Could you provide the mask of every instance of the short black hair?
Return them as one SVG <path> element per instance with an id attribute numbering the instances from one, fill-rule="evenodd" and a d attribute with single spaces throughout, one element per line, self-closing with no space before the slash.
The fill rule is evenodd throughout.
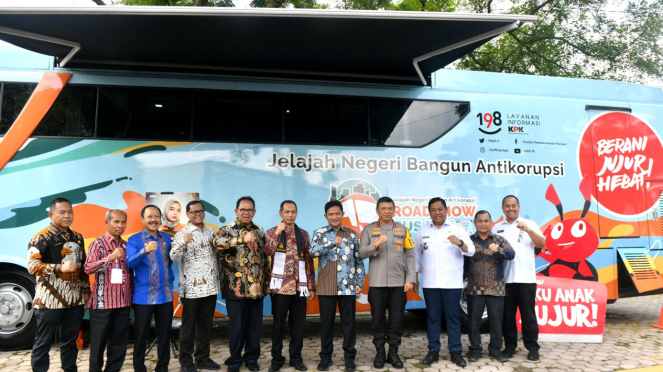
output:
<path id="1" fill-rule="evenodd" d="M 488 214 L 489 217 L 492 221 L 492 217 L 491 215 L 488 211 L 484 210 L 480 210 L 476 212 L 474 219 L 476 220 L 478 216 L 478 215 L 483 214 Z"/>
<path id="2" fill-rule="evenodd" d="M 430 211 L 431 206 L 435 203 L 440 201 L 445 209 L 447 208 L 446 201 L 443 199 L 439 197 L 434 197 L 430 199 L 428 203 L 428 208 Z"/>
<path id="3" fill-rule="evenodd" d="M 50 204 L 50 210 L 52 213 L 54 209 L 58 203 L 69 203 L 71 207 L 72 204 L 68 199 L 60 197 L 61 198 L 55 198 Z"/>
<path id="4" fill-rule="evenodd" d="M 250 201 L 253 205 L 254 210 L 255 208 L 255 202 L 253 198 L 249 196 L 243 196 L 238 199 L 236 203 L 236 209 L 238 209 L 241 202 L 242 201 Z"/>
<path id="5" fill-rule="evenodd" d="M 187 203 L 186 207 L 186 211 L 187 213 L 190 212 L 190 207 L 197 204 L 201 204 L 204 212 L 205 210 L 204 204 L 200 201 L 198 200 L 194 200 Z"/>
<path id="6" fill-rule="evenodd" d="M 161 211 L 157 206 L 153 205 L 146 205 L 146 206 L 142 208 L 141 213 L 141 218 L 144 218 L 144 214 L 146 209 L 149 208 L 155 208 L 159 211 L 159 215 L 161 218 Z"/>
<path id="7" fill-rule="evenodd" d="M 283 200 L 285 201 L 281 202 L 279 211 L 283 211 L 283 208 L 285 204 L 291 204 L 295 205 L 295 209 L 297 210 L 297 205 L 294 201 L 290 200 Z"/>
<path id="8" fill-rule="evenodd" d="M 502 206 L 504 206 L 504 204 L 506 200 L 506 199 L 511 198 L 512 198 L 516 199 L 518 206 L 519 204 L 519 200 L 516 196 L 512 195 L 508 195 L 504 197 L 502 201 Z"/>
<path id="9" fill-rule="evenodd" d="M 379 205 L 382 203 L 391 203 L 394 207 L 395 205 L 395 204 L 393 200 L 390 197 L 384 196 L 380 198 L 379 198 L 376 204 L 376 208 L 379 208 Z"/>
<path id="10" fill-rule="evenodd" d="M 337 200 L 333 200 L 326 203 L 324 209 L 325 207 L 325 214 L 327 214 L 328 210 L 333 207 L 339 207 L 343 213 L 343 206 L 341 202 Z"/>

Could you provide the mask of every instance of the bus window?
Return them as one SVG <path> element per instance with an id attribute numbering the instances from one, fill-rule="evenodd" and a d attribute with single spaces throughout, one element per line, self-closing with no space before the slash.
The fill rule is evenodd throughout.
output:
<path id="1" fill-rule="evenodd" d="M 434 141 L 454 127 L 469 111 L 469 104 L 456 102 L 414 101 L 405 100 L 371 99 L 371 145 L 378 146 L 421 147 Z"/>
<path id="2" fill-rule="evenodd" d="M 79 137 L 94 137 L 97 88 L 88 86 L 66 86 L 60 94 L 49 111 L 34 132 L 34 136 L 56 136 Z"/>
<path id="3" fill-rule="evenodd" d="M 115 87 L 111 88 L 101 87 L 100 92 L 98 114 L 97 137 L 106 138 L 124 138 L 154 140 L 189 140 L 191 136 L 191 91 L 181 90 L 122 88 Z"/>
<path id="4" fill-rule="evenodd" d="M 276 94 L 205 91 L 204 91 L 195 91 L 193 141 L 243 142 L 282 143 L 282 95 Z"/>
<path id="5" fill-rule="evenodd" d="M 0 135 L 4 135 L 13 124 L 27 102 L 37 84 L 24 84 L 4 83 L 2 86 L 2 104 L 0 110 Z"/>
<path id="6" fill-rule="evenodd" d="M 304 96 L 294 95 L 285 97 L 285 142 L 297 144 L 361 145 L 367 145 L 368 132 L 367 109 L 367 98 L 338 97 L 330 96 Z"/>

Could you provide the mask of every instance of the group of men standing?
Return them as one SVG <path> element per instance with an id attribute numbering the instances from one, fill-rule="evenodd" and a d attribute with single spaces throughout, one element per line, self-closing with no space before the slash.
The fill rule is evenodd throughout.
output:
<path id="1" fill-rule="evenodd" d="M 441 317 L 446 318 L 451 360 L 460 367 L 467 365 L 461 354 L 459 303 L 462 294 L 464 264 L 468 267 L 469 361 L 477 361 L 482 350 L 479 329 L 484 306 L 488 309 L 491 337 L 488 355 L 502 362 L 514 354 L 517 340 L 516 309 L 522 313 L 523 339 L 531 360 L 538 360 L 538 329 L 534 307 L 536 290 L 534 258 L 545 242 L 537 224 L 520 217 L 517 197 L 504 197 L 502 208 L 507 219 L 494 225 L 488 211 L 478 211 L 475 217 L 476 234 L 470 236 L 460 225 L 448 222 L 446 203 L 442 198 L 432 198 L 428 205 L 432 221 L 420 228 L 414 240 L 406 226 L 393 221 L 395 203 L 388 197 L 379 198 L 376 210 L 379 220 L 363 228 L 360 241 L 355 231 L 343 226 L 343 206 L 338 200 L 325 203 L 327 225 L 314 231 L 312 238 L 295 223 L 298 212 L 295 201 L 282 201 L 279 212 L 282 222 L 266 231 L 253 222 L 256 202 L 249 196 L 238 199 L 235 211 L 237 219 L 215 231 L 204 223 L 204 203 L 194 200 L 185 207 L 189 223 L 172 238 L 159 230 L 162 211 L 150 204 L 140 211 L 144 229 L 124 242 L 122 236 L 127 224 L 127 214 L 119 209 L 106 212 L 107 233 L 92 242 L 86 257 L 82 235 L 70 230 L 74 211 L 68 199 L 54 199 L 50 207 L 51 225 L 34 236 L 29 245 L 28 271 L 38 277 L 34 304 L 37 327 L 32 356 L 33 371 L 48 371 L 50 344 L 59 323 L 62 369 L 76 372 L 76 340 L 86 306 L 90 308 L 90 372 L 102 371 L 107 348 L 106 371 L 119 371 L 126 357 L 130 310 L 134 309 L 134 371 L 145 371 L 145 349 L 153 317 L 158 338 L 156 371 L 168 371 L 173 311 L 173 261 L 179 262 L 179 300 L 183 305 L 179 363 L 183 372 L 220 369 L 219 365 L 210 359 L 210 338 L 217 295 L 220 291 L 227 307 L 230 356 L 225 361 L 229 372 L 237 372 L 244 363 L 250 371 L 258 371 L 264 297 L 270 294 L 274 319 L 270 372 L 278 372 L 284 364 L 283 339 L 286 317 L 290 327 L 289 365 L 300 371 L 307 371 L 302 352 L 307 302 L 318 295 L 321 321 L 321 349 L 318 370 L 325 371 L 332 367 L 333 331 L 337 305 L 341 316 L 345 371 L 356 371 L 355 301 L 363 292 L 366 272 L 363 260 L 369 258 L 370 282 L 368 300 L 371 307 L 373 343 L 377 347 L 373 365 L 381 369 L 387 362 L 395 368 L 404 368 L 398 352 L 402 336 L 402 321 L 409 291 L 419 292 L 418 271 L 423 275 L 421 283 L 428 312 L 428 353 L 422 362 L 429 365 L 439 360 Z M 312 261 L 319 258 L 317 287 Z M 91 289 L 88 274 L 97 276 Z M 502 335 L 506 345 L 502 352 Z"/>

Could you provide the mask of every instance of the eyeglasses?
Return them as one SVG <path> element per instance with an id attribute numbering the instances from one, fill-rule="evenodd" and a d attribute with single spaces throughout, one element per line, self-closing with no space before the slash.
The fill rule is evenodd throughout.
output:
<path id="1" fill-rule="evenodd" d="M 203 210 L 197 210 L 193 211 L 194 210 L 187 212 L 194 215 L 197 215 L 204 214 L 205 211 Z"/>
<path id="2" fill-rule="evenodd" d="M 255 209 L 239 209 L 239 212 L 242 214 L 253 214 L 255 211 Z"/>

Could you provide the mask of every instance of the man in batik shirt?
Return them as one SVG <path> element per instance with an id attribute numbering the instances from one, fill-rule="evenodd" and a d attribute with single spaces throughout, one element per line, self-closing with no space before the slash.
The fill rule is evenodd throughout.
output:
<path id="1" fill-rule="evenodd" d="M 170 238 L 166 233 L 158 231 L 161 221 L 161 212 L 159 208 L 149 204 L 141 210 L 141 217 L 144 227 L 142 231 L 130 237 L 128 241 L 127 260 L 128 266 L 134 270 L 134 290 L 132 303 L 134 307 L 134 341 L 133 370 L 143 372 L 147 370 L 144 362 L 146 345 L 153 315 L 155 320 L 155 325 L 158 341 L 157 349 L 158 359 L 155 372 L 167 372 L 170 356 L 171 333 L 173 312 L 173 286 L 174 276 L 170 256 L 171 242 Z"/>
<path id="2" fill-rule="evenodd" d="M 272 361 L 268 372 L 278 372 L 286 360 L 282 355 L 285 320 L 289 317 L 291 339 L 289 349 L 289 365 L 302 372 L 309 369 L 304 365 L 301 352 L 303 345 L 304 328 L 306 316 L 307 298 L 312 300 L 315 296 L 315 277 L 313 261 L 309 253 L 309 234 L 296 225 L 297 207 L 294 201 L 286 200 L 281 203 L 279 213 L 282 220 L 276 227 L 269 229 L 266 233 L 265 253 L 272 258 L 270 289 L 273 319 L 272 348 Z"/>
<path id="3" fill-rule="evenodd" d="M 254 200 L 250 196 L 241 197 L 237 202 L 235 212 L 237 220 L 221 227 L 214 238 L 213 244 L 219 252 L 221 263 L 221 293 L 226 302 L 227 314 L 229 318 L 228 336 L 231 356 L 225 360 L 229 372 L 237 372 L 244 362 L 250 371 L 258 371 L 260 368 L 257 362 L 260 355 L 260 336 L 262 328 L 263 308 L 263 300 L 269 285 L 270 276 L 268 259 L 264 252 L 265 238 L 264 229 L 251 221 L 256 213 Z"/>
<path id="4" fill-rule="evenodd" d="M 83 236 L 68 227 L 73 223 L 73 208 L 69 200 L 62 198 L 56 198 L 51 203 L 48 215 L 52 222 L 49 227 L 42 230 L 31 239 L 28 249 L 28 272 L 36 277 L 37 282 L 33 304 L 34 314 L 37 320 L 37 327 L 32 351 L 31 362 L 33 371 L 40 372 L 49 371 L 49 353 L 56 329 L 59 325 L 59 339 L 62 368 L 67 371 L 76 371 L 76 361 L 78 353 L 76 342 L 84 314 L 84 305 L 89 298 L 90 286 L 88 276 L 81 268 L 86 259 Z"/>
<path id="5" fill-rule="evenodd" d="M 170 254 L 172 260 L 179 263 L 179 298 L 183 306 L 182 317 L 182 326 L 180 332 L 180 352 L 179 359 L 182 372 L 195 372 L 199 369 L 216 370 L 220 369 L 220 365 L 210 359 L 210 342 L 214 313 L 217 301 L 217 295 L 220 290 L 217 253 L 212 244 L 215 233 L 214 229 L 204 224 L 205 212 L 203 204 L 199 201 L 191 201 L 186 206 L 186 214 L 190 222 L 178 232 L 174 237 Z M 192 359 L 192 354 L 195 358 L 195 365 Z M 195 355 L 194 352 L 194 339 L 195 341 Z"/>
<path id="6" fill-rule="evenodd" d="M 133 281 L 133 272 L 126 264 L 126 243 L 121 237 L 125 230 L 127 223 L 127 216 L 125 212 L 120 210 L 109 210 L 106 214 L 106 220 L 107 232 L 89 245 L 89 252 L 84 267 L 86 273 L 95 275 L 96 279 L 92 287 L 92 293 L 89 306 L 90 310 L 90 355 L 89 368 L 90 372 L 101 372 L 104 365 L 104 349 L 108 346 L 105 372 L 115 372 L 120 370 L 125 360 L 128 340 L 130 307 L 132 299 Z"/>
<path id="7" fill-rule="evenodd" d="M 357 352 L 355 348 L 356 340 L 355 323 L 356 301 L 360 294 L 364 285 L 365 271 L 363 260 L 359 256 L 359 249 L 358 236 L 354 230 L 342 226 L 343 214 L 343 205 L 338 201 L 331 201 L 325 204 L 325 216 L 329 225 L 316 230 L 312 239 L 311 256 L 319 258 L 319 267 L 317 293 L 319 301 L 321 324 L 321 343 L 320 362 L 316 370 L 325 371 L 332 365 L 333 337 L 336 310 L 337 304 L 339 309 L 344 339 L 343 343 L 345 372 L 356 371 L 355 358 Z"/>
<path id="8" fill-rule="evenodd" d="M 509 359 L 501 353 L 502 343 L 502 325 L 504 306 L 504 299 L 506 294 L 504 270 L 504 263 L 508 260 L 513 260 L 515 255 L 514 250 L 506 239 L 491 232 L 492 220 L 489 212 L 482 210 L 476 213 L 474 221 L 477 232 L 470 237 L 475 246 L 475 254 L 471 257 L 465 257 L 468 264 L 468 283 L 466 289 L 469 319 L 468 330 L 468 336 L 470 343 L 468 361 L 477 362 L 482 351 L 480 327 L 485 307 L 487 309 L 490 331 L 490 340 L 488 348 L 490 358 L 503 362 Z"/>

